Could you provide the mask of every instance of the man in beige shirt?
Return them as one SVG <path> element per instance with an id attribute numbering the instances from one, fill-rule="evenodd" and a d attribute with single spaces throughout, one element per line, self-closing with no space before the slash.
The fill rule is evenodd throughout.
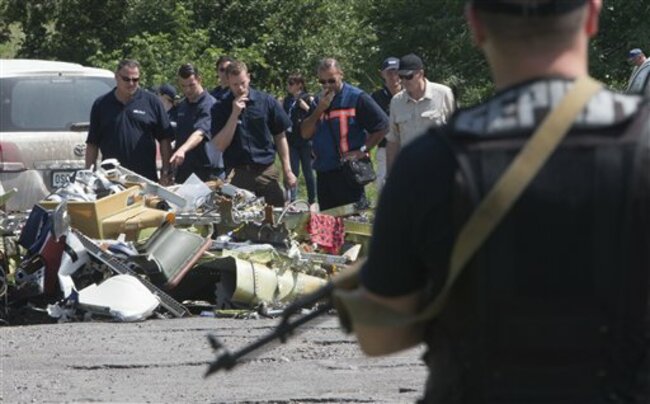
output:
<path id="1" fill-rule="evenodd" d="M 403 90 L 392 97 L 390 105 L 389 124 L 389 131 L 386 137 L 387 141 L 386 153 L 387 157 L 387 171 L 391 167 L 400 149 L 425 132 L 429 127 L 445 124 L 454 111 L 455 103 L 452 91 L 449 87 L 428 81 L 425 77 L 423 62 L 416 54 L 408 54 L 400 59 L 399 75 L 401 79 Z"/>

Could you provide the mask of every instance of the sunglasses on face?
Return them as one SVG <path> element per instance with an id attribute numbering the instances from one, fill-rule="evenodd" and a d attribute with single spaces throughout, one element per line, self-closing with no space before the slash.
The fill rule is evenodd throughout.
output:
<path id="1" fill-rule="evenodd" d="M 318 81 L 321 85 L 330 84 L 335 84 L 337 79 L 331 78 L 330 79 L 324 80 L 319 79 Z"/>
<path id="2" fill-rule="evenodd" d="M 413 79 L 414 77 L 414 73 L 412 73 L 405 75 L 399 74 L 399 78 L 403 80 L 409 81 Z"/>
<path id="3" fill-rule="evenodd" d="M 128 78 L 130 77 L 122 76 L 120 74 L 120 77 L 124 82 L 129 83 L 129 82 L 136 83 L 138 82 L 140 78 L 138 77 Z"/>

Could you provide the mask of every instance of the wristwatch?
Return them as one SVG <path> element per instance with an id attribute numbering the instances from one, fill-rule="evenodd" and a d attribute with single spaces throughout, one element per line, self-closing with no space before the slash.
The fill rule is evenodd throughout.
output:
<path id="1" fill-rule="evenodd" d="M 363 153 L 366 153 L 368 150 L 365 144 L 361 146 L 359 150 Z"/>

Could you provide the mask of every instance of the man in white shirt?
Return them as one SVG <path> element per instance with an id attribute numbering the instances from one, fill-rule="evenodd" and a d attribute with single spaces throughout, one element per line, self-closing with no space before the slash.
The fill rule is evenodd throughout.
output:
<path id="1" fill-rule="evenodd" d="M 636 48 L 629 51 L 628 56 L 628 63 L 634 66 L 634 68 L 631 74 L 626 91 L 628 93 L 648 93 L 650 90 L 650 86 L 647 85 L 650 71 L 650 59 L 646 58 L 644 53 L 640 48 Z"/>
<path id="2" fill-rule="evenodd" d="M 389 131 L 386 137 L 387 141 L 387 166 L 388 172 L 400 149 L 425 132 L 430 127 L 445 124 L 454 111 L 455 103 L 453 94 L 450 88 L 441 84 L 431 82 L 426 79 L 422 60 L 416 54 L 408 54 L 400 59 L 398 73 L 400 77 L 403 89 L 393 97 L 390 104 Z"/>

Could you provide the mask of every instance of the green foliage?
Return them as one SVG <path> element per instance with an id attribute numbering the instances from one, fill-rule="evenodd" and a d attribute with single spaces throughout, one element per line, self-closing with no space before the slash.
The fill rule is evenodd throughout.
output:
<path id="1" fill-rule="evenodd" d="M 637 47 L 643 49 L 648 56 L 650 49 L 650 32 L 646 28 L 647 19 L 650 14 L 650 3 L 643 1 L 633 2 L 611 1 L 604 1 L 603 10 L 600 21 L 600 34 L 591 42 L 590 63 L 590 70 L 593 76 L 606 83 L 613 88 L 621 90 L 625 88 L 632 68 L 626 64 L 627 54 L 630 49 Z"/>
<path id="2" fill-rule="evenodd" d="M 409 53 L 415 53 L 423 59 L 427 76 L 430 80 L 446 84 L 453 88 L 463 104 L 475 103 L 491 91 L 491 86 L 487 66 L 482 56 L 472 45 L 470 35 L 464 19 L 464 2 L 456 0 L 377 0 L 369 2 L 368 7 L 372 10 L 368 14 L 372 25 L 376 27 L 379 48 L 374 63 L 376 67 L 382 59 L 389 55 L 399 57 Z"/>
<path id="3" fill-rule="evenodd" d="M 381 84 L 377 68 L 384 58 L 414 52 L 424 59 L 429 79 L 447 84 L 457 90 L 462 105 L 478 102 L 493 91 L 485 59 L 472 44 L 463 16 L 464 1 L 454 0 L 294 0 L 290 2 L 273 0 L 42 0 L 0 0 L 0 54 L 10 56 L 63 60 L 106 67 L 113 70 L 118 60 L 127 57 L 137 58 L 142 64 L 146 85 L 175 81 L 175 71 L 181 63 L 192 62 L 202 70 L 207 88 L 216 85 L 214 60 L 223 53 L 244 60 L 251 70 L 254 86 L 279 95 L 283 95 L 286 75 L 297 70 L 308 78 L 311 91 L 316 90 L 315 69 L 319 59 L 326 56 L 336 57 L 343 64 L 347 80 L 371 91 Z M 605 0 L 600 23 L 600 34 L 591 44 L 590 62 L 592 74 L 615 88 L 623 88 L 631 69 L 625 62 L 627 49 L 646 46 L 650 41 L 650 34 L 643 23 L 650 10 L 649 2 L 617 2 Z"/>
<path id="4" fill-rule="evenodd" d="M 194 2 L 196 21 L 202 26 L 208 27 L 211 43 L 220 44 L 230 55 L 243 60 L 248 64 L 253 75 L 254 85 L 279 95 L 284 92 L 286 78 L 291 72 L 300 71 L 315 83 L 315 66 L 323 56 L 332 56 L 338 58 L 345 68 L 348 78 L 355 82 L 362 82 L 364 61 L 368 58 L 375 37 L 371 29 L 363 25 L 359 10 L 353 2 L 310 0 L 295 0 L 290 3 L 271 0 L 236 0 L 224 2 Z"/>
<path id="5" fill-rule="evenodd" d="M 143 86 L 151 86 L 167 82 L 175 83 L 177 70 L 180 65 L 186 63 L 193 63 L 199 70 L 205 78 L 204 83 L 208 89 L 217 83 L 212 74 L 215 59 L 224 49 L 208 46 L 208 29 L 196 29 L 192 21 L 193 12 L 185 8 L 182 3 L 169 2 L 170 10 L 164 13 L 160 12 L 154 13 L 144 22 L 152 31 L 145 31 L 139 34 L 130 36 L 117 48 L 109 52 L 98 51 L 87 59 L 90 64 L 113 70 L 121 59 L 128 58 L 138 59 L 142 66 Z M 133 13 L 143 13 L 139 6 L 129 12 Z M 168 29 L 173 29 L 174 34 L 168 33 Z"/>

